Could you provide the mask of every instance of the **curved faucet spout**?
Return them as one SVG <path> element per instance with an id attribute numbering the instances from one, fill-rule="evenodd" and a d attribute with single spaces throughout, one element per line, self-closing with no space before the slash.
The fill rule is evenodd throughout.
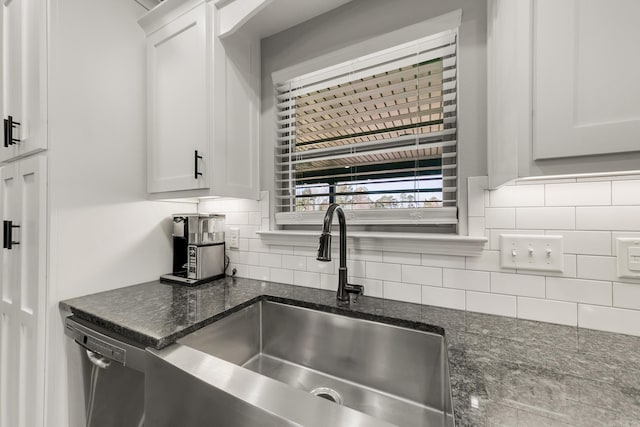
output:
<path id="1" fill-rule="evenodd" d="M 346 282 L 348 277 L 346 260 L 347 254 L 346 219 L 342 207 L 336 203 L 332 203 L 328 208 L 324 217 L 322 234 L 320 236 L 317 260 L 326 262 L 331 261 L 331 229 L 334 212 L 337 212 L 339 221 L 340 245 L 340 252 L 338 278 L 337 300 L 343 302 L 349 302 L 349 293 L 363 294 L 363 287 L 358 285 L 351 285 Z"/>

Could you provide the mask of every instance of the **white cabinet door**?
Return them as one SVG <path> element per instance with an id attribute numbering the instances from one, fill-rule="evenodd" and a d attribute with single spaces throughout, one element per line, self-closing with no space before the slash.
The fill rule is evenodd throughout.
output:
<path id="1" fill-rule="evenodd" d="M 149 36 L 147 40 L 148 68 L 148 188 L 150 193 L 208 188 L 210 177 L 208 165 L 209 143 L 209 119 L 212 113 L 209 106 L 211 37 L 206 4 L 202 4 Z"/>
<path id="2" fill-rule="evenodd" d="M 636 0 L 603 1 L 599 0 L 535 0 L 533 7 L 533 96 L 534 100 L 533 133 L 533 159 L 543 159 L 636 151 L 640 151 L 640 56 L 637 51 L 640 38 L 640 2 Z"/>
<path id="3" fill-rule="evenodd" d="M 46 159 L 40 155 L 10 164 L 1 169 L 0 198 L 0 212 L 3 222 L 3 246 L 0 264 L 0 427 L 29 426 L 43 426 L 44 383 L 46 267 Z M 9 237 L 8 225 L 13 226 Z"/>
<path id="4" fill-rule="evenodd" d="M 2 74 L 1 95 L 2 101 L 0 105 L 3 121 L 3 127 L 11 130 L 10 134 L 5 130 L 0 148 L 0 161 L 8 161 L 46 149 L 47 142 L 46 113 L 46 2 L 42 0 L 2 0 L 0 7 L 0 18 L 3 31 L 1 48 Z"/>

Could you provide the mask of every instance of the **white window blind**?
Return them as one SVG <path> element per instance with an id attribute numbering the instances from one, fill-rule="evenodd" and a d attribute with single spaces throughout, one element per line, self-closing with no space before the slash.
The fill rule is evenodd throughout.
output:
<path id="1" fill-rule="evenodd" d="M 324 211 L 333 201 L 352 211 L 351 216 L 363 224 L 412 223 L 457 224 L 456 194 L 457 188 L 456 151 L 456 64 L 457 30 L 451 30 L 284 82 L 276 85 L 278 137 L 276 151 L 276 219 L 279 224 L 299 224 L 307 222 L 317 224 L 317 216 L 309 213 Z"/>

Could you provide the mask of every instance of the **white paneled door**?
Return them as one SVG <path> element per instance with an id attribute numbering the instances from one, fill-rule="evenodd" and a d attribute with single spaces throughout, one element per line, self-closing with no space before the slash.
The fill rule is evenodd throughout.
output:
<path id="1" fill-rule="evenodd" d="M 542 159 L 635 151 L 640 151 L 640 85 L 637 80 L 640 75 L 640 56 L 637 51 L 640 38 L 640 3 L 636 0 L 620 0 L 613 2 L 597 0 L 535 0 L 533 4 L 533 141 L 534 159 Z"/>
<path id="2" fill-rule="evenodd" d="M 36 156 L 4 166 L 1 170 L 0 201 L 0 212 L 3 222 L 3 245 L 0 260 L 0 427 L 27 427 L 43 425 L 45 341 L 46 253 L 46 160 L 43 156 Z"/>

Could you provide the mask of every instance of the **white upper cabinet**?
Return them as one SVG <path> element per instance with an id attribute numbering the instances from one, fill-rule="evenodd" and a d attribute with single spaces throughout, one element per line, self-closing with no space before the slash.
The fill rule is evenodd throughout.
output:
<path id="1" fill-rule="evenodd" d="M 46 67 L 41 66 L 46 60 L 46 2 L 42 0 L 3 0 L 0 4 L 0 27 L 2 31 L 1 55 L 0 59 L 2 63 L 0 68 L 1 80 L 0 92 L 1 96 L 0 108 L 3 121 L 3 139 L 0 148 L 0 162 L 10 161 L 46 149 L 47 145 L 46 106 Z"/>
<path id="2" fill-rule="evenodd" d="M 156 192 L 209 188 L 210 174 L 205 169 L 209 143 L 209 120 L 211 113 L 208 102 L 210 83 L 207 60 L 211 47 L 211 38 L 208 34 L 207 16 L 204 3 L 149 36 L 147 40 L 148 70 L 148 119 L 149 145 L 148 156 L 149 192 Z"/>
<path id="3" fill-rule="evenodd" d="M 554 1 L 534 1 L 533 17 L 534 56 L 533 81 L 534 99 L 533 136 L 533 159 L 542 159 L 634 151 L 640 151 L 640 57 L 638 44 L 640 40 L 640 2 L 636 0 L 618 0 L 614 2 L 597 0 L 572 0 Z"/>
<path id="4" fill-rule="evenodd" d="M 640 157 L 640 57 L 637 53 L 640 36 L 640 3 L 636 0 L 620 0 L 613 2 L 597 0 L 488 0 L 488 35 L 487 39 L 488 65 L 488 171 L 490 188 L 494 188 L 514 178 L 572 173 L 611 172 L 638 168 Z"/>
<path id="5" fill-rule="evenodd" d="M 195 197 L 218 196 L 259 198 L 258 141 L 259 93 L 260 76 L 259 63 L 259 39 L 238 33 L 221 41 L 217 34 L 218 11 L 212 2 L 167 0 L 139 20 L 140 24 L 147 33 L 148 111 L 148 191 L 159 197 Z"/>

